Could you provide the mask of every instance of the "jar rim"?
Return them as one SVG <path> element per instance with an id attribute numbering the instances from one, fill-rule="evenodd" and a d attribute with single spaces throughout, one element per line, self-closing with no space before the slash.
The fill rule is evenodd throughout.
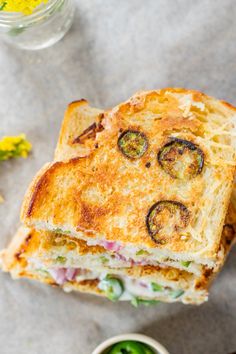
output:
<path id="1" fill-rule="evenodd" d="M 11 25 L 20 21 L 22 24 L 29 23 L 37 19 L 53 10 L 57 5 L 57 4 L 66 1 L 64 0 L 49 0 L 45 3 L 43 3 L 38 6 L 32 14 L 26 15 L 20 12 L 0 11 L 0 24 L 3 25 L 7 25 L 5 26 Z"/>

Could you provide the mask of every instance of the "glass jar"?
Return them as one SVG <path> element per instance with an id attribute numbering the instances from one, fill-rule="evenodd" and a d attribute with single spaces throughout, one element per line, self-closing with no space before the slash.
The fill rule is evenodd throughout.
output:
<path id="1" fill-rule="evenodd" d="M 46 4 L 42 3 L 31 15 L 25 15 L 21 13 L 15 13 L 0 11 L 0 38 L 16 46 L 24 49 L 35 50 L 49 47 L 61 39 L 67 32 L 70 28 L 72 24 L 75 7 L 74 0 L 49 0 Z"/>

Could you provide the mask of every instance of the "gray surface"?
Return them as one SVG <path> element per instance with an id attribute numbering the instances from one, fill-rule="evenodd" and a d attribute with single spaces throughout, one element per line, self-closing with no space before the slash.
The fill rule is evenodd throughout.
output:
<path id="1" fill-rule="evenodd" d="M 199 89 L 236 104 L 235 72 L 236 68 L 236 5 L 234 0 L 185 1 L 169 0 L 88 0 L 78 2 L 76 20 L 72 29 L 65 39 L 50 49 L 39 52 L 26 52 L 17 50 L 1 43 L 0 48 L 0 131 L 1 135 L 25 132 L 33 144 L 33 155 L 27 160 L 12 161 L 0 164 L 0 189 L 6 200 L 0 207 L 1 232 L 0 247 L 4 247 L 13 234 L 19 222 L 19 207 L 26 187 L 38 168 L 45 162 L 51 159 L 64 109 L 68 102 L 83 97 L 98 107 L 108 107 L 125 99 L 137 90 L 170 86 L 180 86 Z M 54 354 L 89 354 L 96 345 L 109 336 L 130 331 L 136 331 L 153 336 L 164 344 L 172 354 L 226 354 L 236 350 L 236 267 L 234 259 L 236 253 L 234 249 L 222 273 L 214 284 L 209 302 L 199 307 L 163 304 L 157 307 L 134 309 L 128 304 L 114 304 L 96 297 L 74 294 L 65 294 L 58 290 L 25 280 L 13 282 L 7 275 L 0 274 L 0 354 Z"/>

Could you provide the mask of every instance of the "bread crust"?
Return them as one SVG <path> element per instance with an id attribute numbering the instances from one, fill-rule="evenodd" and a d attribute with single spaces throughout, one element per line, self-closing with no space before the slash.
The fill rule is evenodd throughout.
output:
<path id="1" fill-rule="evenodd" d="M 1 251 L 1 266 L 3 271 L 11 271 L 11 269 L 15 268 L 20 262 L 20 257 L 21 253 L 22 253 L 29 250 L 30 248 L 30 243 L 32 243 L 32 236 L 34 233 L 33 241 L 35 245 L 36 248 L 38 243 L 37 238 L 33 231 L 32 231 L 28 228 L 22 226 L 20 227 L 19 227 L 16 233 L 7 248 Z"/>
<path id="2" fill-rule="evenodd" d="M 101 110 L 96 108 L 90 107 L 88 101 L 81 99 L 82 100 L 75 101 L 69 104 L 65 113 L 61 128 L 57 145 L 55 152 L 54 159 L 55 161 L 60 160 L 67 160 L 79 156 L 86 156 L 90 151 L 86 146 L 76 141 L 77 137 L 85 130 L 91 125 L 98 121 L 100 116 L 104 112 Z"/>

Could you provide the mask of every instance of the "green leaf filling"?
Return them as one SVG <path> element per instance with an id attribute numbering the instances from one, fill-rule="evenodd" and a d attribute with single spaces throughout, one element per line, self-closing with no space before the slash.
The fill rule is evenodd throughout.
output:
<path id="1" fill-rule="evenodd" d="M 136 252 L 137 257 L 138 256 L 143 255 L 149 255 L 151 254 L 147 251 L 143 249 L 142 249 Z"/>
<path id="2" fill-rule="evenodd" d="M 155 305 L 159 304 L 161 302 L 158 300 L 147 300 L 137 297 L 133 297 L 131 301 L 131 304 L 135 307 L 137 308 L 140 305 L 148 306 Z"/>
<path id="3" fill-rule="evenodd" d="M 71 234 L 71 232 L 67 230 L 65 230 L 65 231 L 60 228 L 56 228 L 52 231 L 55 233 L 64 234 Z"/>
<path id="4" fill-rule="evenodd" d="M 151 287 L 154 292 L 158 292 L 163 291 L 163 287 L 160 285 L 154 282 L 152 282 L 151 285 Z"/>
<path id="5" fill-rule="evenodd" d="M 48 276 L 49 275 L 48 271 L 47 271 L 44 269 L 40 268 L 35 270 L 43 276 Z"/>
<path id="6" fill-rule="evenodd" d="M 171 297 L 174 299 L 181 297 L 184 293 L 184 291 L 180 289 L 176 290 L 171 291 Z"/>
<path id="7" fill-rule="evenodd" d="M 185 267 L 189 267 L 189 266 L 191 263 L 191 261 L 183 261 L 182 260 L 181 265 Z"/>
<path id="8" fill-rule="evenodd" d="M 58 228 L 53 229 L 53 232 L 58 233 L 62 233 L 63 232 L 62 229 Z"/>
<path id="9" fill-rule="evenodd" d="M 66 262 L 66 257 L 60 256 L 59 255 L 56 259 L 56 263 L 57 262 L 64 265 Z"/>

